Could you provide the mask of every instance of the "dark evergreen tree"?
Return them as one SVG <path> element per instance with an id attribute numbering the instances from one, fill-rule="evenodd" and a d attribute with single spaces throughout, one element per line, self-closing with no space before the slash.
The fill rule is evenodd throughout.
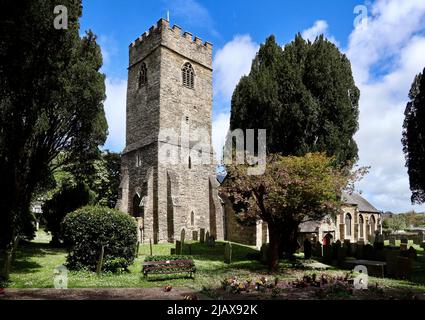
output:
<path id="1" fill-rule="evenodd" d="M 34 192 L 56 167 L 69 163 L 83 162 L 99 156 L 98 146 L 104 143 L 107 133 L 107 125 L 103 107 L 105 96 L 104 75 L 99 72 L 102 62 L 101 52 L 94 35 L 90 31 L 82 39 L 79 34 L 79 19 L 82 13 L 81 0 L 49 0 L 43 1 L 21 0 L 3 0 L 0 12 L 0 196 L 0 250 L 6 253 L 5 260 L 4 277 L 8 276 L 12 248 L 23 232 L 21 227 L 28 218 L 29 208 Z M 53 9 L 58 5 L 64 5 L 68 12 L 68 29 L 58 29 L 54 27 L 55 14 Z M 53 164 L 61 152 L 65 155 Z"/>
<path id="2" fill-rule="evenodd" d="M 318 37 L 313 43 L 306 41 L 298 34 L 294 41 L 282 48 L 276 44 L 274 36 L 270 36 L 261 47 L 253 62 L 250 74 L 242 78 L 236 88 L 232 97 L 231 120 L 230 126 L 232 130 L 237 128 L 246 129 L 267 129 L 267 149 L 269 153 L 300 156 L 310 152 L 325 152 L 330 156 L 335 156 L 338 164 L 345 165 L 354 162 L 357 158 L 357 146 L 353 137 L 358 128 L 358 111 L 359 91 L 354 82 L 349 60 L 339 51 L 337 47 L 322 36 Z"/>
<path id="3" fill-rule="evenodd" d="M 411 199 L 412 203 L 420 204 L 425 202 L 425 75 L 425 68 L 422 73 L 418 74 L 413 81 L 409 94 L 410 101 L 407 104 L 405 111 L 405 118 L 403 126 L 403 136 L 402 140 L 403 148 L 406 160 L 406 166 L 408 169 L 410 187 L 412 194 Z"/>

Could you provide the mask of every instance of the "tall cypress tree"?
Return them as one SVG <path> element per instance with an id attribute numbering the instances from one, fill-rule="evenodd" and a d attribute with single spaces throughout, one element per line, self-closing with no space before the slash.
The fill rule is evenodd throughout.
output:
<path id="1" fill-rule="evenodd" d="M 90 31 L 82 39 L 79 34 L 79 19 L 82 13 L 81 0 L 47 0 L 43 1 L 21 0 L 3 0 L 0 15 L 0 206 L 0 250 L 6 252 L 4 277 L 8 277 L 8 268 L 11 252 L 22 233 L 22 226 L 28 221 L 30 204 L 35 190 L 56 166 L 79 161 L 84 162 L 99 155 L 98 146 L 104 143 L 107 133 L 107 125 L 103 107 L 105 96 L 104 75 L 99 72 L 102 62 L 100 47 L 96 44 L 96 38 Z M 67 7 L 68 24 L 67 29 L 56 29 L 54 22 L 58 15 L 53 12 L 58 4 Z M 62 153 L 67 155 L 52 163 Z"/>
<path id="2" fill-rule="evenodd" d="M 403 136 L 402 140 L 403 148 L 406 160 L 406 166 L 408 169 L 410 187 L 412 194 L 411 199 L 412 203 L 420 204 L 425 202 L 425 75 L 425 68 L 423 72 L 416 75 L 411 87 L 409 94 L 410 101 L 407 103 L 405 111 L 405 118 L 403 126 Z"/>
<path id="3" fill-rule="evenodd" d="M 246 129 L 267 129 L 267 150 L 271 153 L 300 156 L 310 152 L 325 152 L 330 156 L 335 156 L 338 164 L 344 165 L 356 161 L 358 150 L 353 136 L 358 129 L 358 104 L 360 93 L 354 82 L 350 63 L 346 56 L 339 51 L 337 47 L 322 36 L 318 37 L 314 42 L 306 41 L 298 34 L 292 42 L 282 48 L 276 44 L 274 36 L 269 37 L 261 47 L 252 64 L 250 74 L 242 78 L 236 88 L 232 97 L 231 120 L 230 126 L 232 130 L 237 128 Z"/>

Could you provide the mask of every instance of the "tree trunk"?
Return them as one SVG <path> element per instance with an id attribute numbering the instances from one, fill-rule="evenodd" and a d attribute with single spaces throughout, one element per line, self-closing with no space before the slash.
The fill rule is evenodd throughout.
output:
<path id="1" fill-rule="evenodd" d="M 280 252 L 281 250 L 283 256 L 288 259 L 292 259 L 294 258 L 294 254 L 298 248 L 299 246 L 297 239 L 298 237 L 298 231 L 299 223 L 295 222 L 288 222 L 284 224 L 282 235 L 280 239 Z"/>
<path id="2" fill-rule="evenodd" d="M 279 259 L 280 236 L 279 228 L 271 226 L 269 225 L 269 236 L 268 257 L 268 266 L 270 271 L 274 270 L 278 267 Z"/>

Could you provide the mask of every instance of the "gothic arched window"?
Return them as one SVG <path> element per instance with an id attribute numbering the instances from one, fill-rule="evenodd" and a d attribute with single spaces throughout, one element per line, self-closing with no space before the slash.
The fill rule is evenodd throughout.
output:
<path id="1" fill-rule="evenodd" d="M 360 234 L 360 238 L 363 238 L 364 236 L 364 220 L 362 215 L 360 215 L 359 218 L 359 224 Z"/>
<path id="2" fill-rule="evenodd" d="M 346 213 L 345 218 L 345 222 L 346 236 L 351 236 L 351 222 L 352 218 L 350 214 L 348 213 Z"/>
<path id="3" fill-rule="evenodd" d="M 192 210 L 190 218 L 191 220 L 191 225 L 194 226 L 195 220 L 195 215 L 193 211 Z"/>
<path id="4" fill-rule="evenodd" d="M 186 88 L 194 89 L 194 72 L 193 68 L 191 64 L 187 62 L 188 63 L 185 63 L 182 69 L 182 80 L 183 86 L 188 87 Z"/>
<path id="5" fill-rule="evenodd" d="M 141 65 L 139 72 L 139 76 L 138 83 L 139 88 L 146 84 L 147 82 L 147 71 L 146 64 L 143 62 Z"/>

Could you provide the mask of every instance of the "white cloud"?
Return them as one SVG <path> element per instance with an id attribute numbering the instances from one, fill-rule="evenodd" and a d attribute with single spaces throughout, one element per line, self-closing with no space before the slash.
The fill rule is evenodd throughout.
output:
<path id="1" fill-rule="evenodd" d="M 339 44 L 334 37 L 328 34 L 328 23 L 324 20 L 317 20 L 312 27 L 309 28 L 303 31 L 301 34 L 304 39 L 309 40 L 312 42 L 320 35 L 322 34 L 330 41 L 336 45 L 339 46 Z"/>
<path id="2" fill-rule="evenodd" d="M 252 61 L 258 51 L 259 45 L 252 41 L 251 37 L 248 35 L 238 35 L 233 38 L 233 40 L 225 44 L 223 48 L 219 49 L 215 55 L 213 64 L 214 70 L 214 93 L 216 98 L 218 96 L 229 103 L 234 90 L 241 77 L 249 73 L 250 71 Z"/>
<path id="3" fill-rule="evenodd" d="M 216 154 L 216 158 L 219 164 L 221 162 L 226 135 L 229 129 L 230 121 L 230 114 L 222 112 L 215 116 L 212 125 L 212 142 L 214 150 Z"/>
<path id="4" fill-rule="evenodd" d="M 357 186 L 378 209 L 399 212 L 413 209 L 424 210 L 423 206 L 410 206 L 410 194 L 408 177 L 401 143 L 401 137 L 405 106 L 408 100 L 407 96 L 414 76 L 421 71 L 425 65 L 425 37 L 419 34 L 425 30 L 425 1 L 412 1 L 382 0 L 374 3 L 371 8 L 366 27 L 358 27 L 351 33 L 346 53 L 351 61 L 355 81 L 361 92 L 360 105 L 360 129 L 355 138 L 359 147 L 360 165 L 371 165 L 371 171 Z"/>
<path id="5" fill-rule="evenodd" d="M 120 152 L 124 149 L 125 145 L 126 116 L 126 99 L 127 81 L 120 79 L 110 79 L 106 78 L 106 93 L 107 97 L 104 106 L 109 129 L 108 128 L 109 134 L 105 145 L 105 149 L 109 149 L 116 152 Z"/>

